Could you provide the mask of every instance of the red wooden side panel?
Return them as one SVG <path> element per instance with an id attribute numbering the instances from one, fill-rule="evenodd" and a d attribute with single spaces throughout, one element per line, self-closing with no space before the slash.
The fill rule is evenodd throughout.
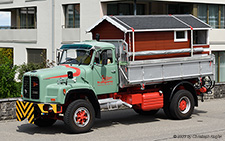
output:
<path id="1" fill-rule="evenodd" d="M 124 32 L 123 32 L 119 29 L 117 28 L 113 25 L 106 21 L 104 21 L 97 26 L 91 31 L 92 33 L 93 39 L 96 39 L 96 33 L 100 34 L 100 39 L 124 39 Z"/>
<path id="2" fill-rule="evenodd" d="M 209 48 L 211 46 L 207 45 L 193 45 L 194 48 L 201 48 L 199 47 L 205 48 Z"/>
<path id="3" fill-rule="evenodd" d="M 135 51 L 139 51 L 156 50 L 162 50 L 177 49 L 190 48 L 190 39 L 187 40 L 189 41 L 181 42 L 174 42 L 174 33 L 173 31 L 170 31 L 166 32 L 145 32 L 139 33 L 141 32 L 135 33 Z"/>
<path id="4" fill-rule="evenodd" d="M 162 50 L 181 49 L 191 48 L 190 39 L 190 32 L 188 32 L 188 40 L 183 42 L 174 42 L 174 32 L 172 31 L 157 31 L 153 32 L 139 32 L 135 33 L 135 50 L 136 52 L 141 51 L 147 51 Z M 179 57 L 190 56 L 190 53 L 179 53 L 177 54 L 160 55 L 146 56 L 139 56 L 135 57 L 136 60 L 155 59 L 164 58 Z M 131 36 L 127 36 L 127 42 L 130 43 L 131 47 L 130 47 L 132 50 L 132 40 L 129 39 L 133 37 Z M 130 42 L 131 40 L 131 44 Z"/>

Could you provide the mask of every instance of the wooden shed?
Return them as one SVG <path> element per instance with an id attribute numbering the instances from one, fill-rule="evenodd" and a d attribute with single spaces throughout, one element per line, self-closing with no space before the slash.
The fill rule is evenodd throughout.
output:
<path id="1" fill-rule="evenodd" d="M 197 18 L 191 15 L 145 15 L 143 16 L 105 16 L 88 30 L 86 32 L 92 32 L 93 39 L 96 39 L 96 34 L 100 34 L 100 40 L 124 40 L 128 44 L 129 52 L 133 52 L 133 59 L 139 60 L 140 59 L 151 59 L 162 58 L 188 56 L 192 56 L 196 54 L 200 54 L 209 53 L 209 43 L 208 34 L 211 27 Z"/>

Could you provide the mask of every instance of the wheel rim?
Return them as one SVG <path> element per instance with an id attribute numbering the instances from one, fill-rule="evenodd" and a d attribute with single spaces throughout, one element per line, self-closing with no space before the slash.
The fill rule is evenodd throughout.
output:
<path id="1" fill-rule="evenodd" d="M 90 114 L 88 110 L 84 107 L 82 107 L 78 108 L 75 112 L 74 117 L 75 124 L 80 127 L 84 127 L 89 123 L 90 119 Z"/>
<path id="2" fill-rule="evenodd" d="M 188 113 L 190 109 L 191 105 L 191 103 L 188 97 L 184 96 L 179 100 L 178 105 L 179 108 L 178 108 L 181 113 L 184 114 Z"/>

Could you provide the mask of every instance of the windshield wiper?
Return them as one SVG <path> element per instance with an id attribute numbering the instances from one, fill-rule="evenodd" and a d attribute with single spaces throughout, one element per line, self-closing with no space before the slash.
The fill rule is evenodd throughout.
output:
<path id="1" fill-rule="evenodd" d="M 88 55 L 81 58 L 79 63 L 78 66 L 80 66 L 84 61 L 85 60 L 86 60 L 88 56 Z"/>

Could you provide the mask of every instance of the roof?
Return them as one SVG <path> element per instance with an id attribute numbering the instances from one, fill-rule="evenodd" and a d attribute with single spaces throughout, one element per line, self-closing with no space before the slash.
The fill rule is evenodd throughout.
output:
<path id="1" fill-rule="evenodd" d="M 99 21 L 89 29 L 86 31 L 89 32 L 105 20 L 112 24 L 124 32 L 132 32 L 133 28 L 135 32 L 150 31 L 154 31 L 183 30 L 191 30 L 191 28 L 196 29 L 210 29 L 211 27 L 207 24 L 192 15 L 140 15 L 135 16 L 105 16 Z"/>
<path id="2" fill-rule="evenodd" d="M 89 40 L 91 41 L 86 41 L 79 43 L 73 44 L 69 44 L 61 45 L 63 46 L 59 49 L 91 49 L 92 47 L 105 48 L 109 48 L 107 47 L 114 48 L 114 45 L 110 43 L 103 42 L 99 42 L 94 40 Z"/>
<path id="3" fill-rule="evenodd" d="M 174 15 L 174 16 L 182 21 L 196 29 L 197 28 L 211 28 L 210 25 L 209 25 L 197 18 L 191 15 Z"/>

